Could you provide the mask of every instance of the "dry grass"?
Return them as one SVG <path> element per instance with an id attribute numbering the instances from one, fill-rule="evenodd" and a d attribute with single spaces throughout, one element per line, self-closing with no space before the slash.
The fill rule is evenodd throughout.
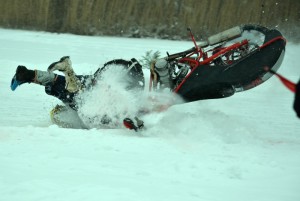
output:
<path id="1" fill-rule="evenodd" d="M 250 23 L 260 24 L 285 30 L 289 34 L 297 34 L 295 27 L 300 25 L 300 0 L 153 0 L 149 1 L 143 0 L 0 0 L 0 26 L 11 28 L 20 28 L 42 30 L 54 32 L 69 32 L 79 34 L 95 34 L 114 35 L 133 36 L 137 37 L 144 36 L 156 36 L 164 38 L 186 37 L 186 27 L 191 27 L 198 38 L 205 37 L 236 25 Z"/>

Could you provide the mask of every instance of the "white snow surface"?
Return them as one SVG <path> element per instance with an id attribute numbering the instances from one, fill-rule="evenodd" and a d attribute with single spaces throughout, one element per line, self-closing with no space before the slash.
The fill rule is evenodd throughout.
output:
<path id="1" fill-rule="evenodd" d="M 40 32 L 0 29 L 0 150 L 0 201 L 99 201 L 123 200 L 136 201 L 246 201 L 300 201 L 300 120 L 296 116 L 292 108 L 294 95 L 284 87 L 276 77 L 271 78 L 260 86 L 225 99 L 207 100 L 173 106 L 164 112 L 146 115 L 144 119 L 147 129 L 138 133 L 125 129 L 64 129 L 52 124 L 49 117 L 49 111 L 61 101 L 44 93 L 44 87 L 34 84 L 23 84 L 14 91 L 10 91 L 10 82 L 18 65 L 24 65 L 31 69 L 47 70 L 48 65 L 64 56 L 68 55 L 72 58 L 73 67 L 78 74 L 91 74 L 107 61 L 118 58 L 129 59 L 134 57 L 140 60 L 147 50 L 174 53 L 188 49 L 194 45 L 190 41 L 173 41 L 154 39 L 137 39 L 110 37 L 81 36 Z M 287 43 L 285 58 L 279 72 L 296 83 L 300 76 L 299 58 L 300 54 L 300 45 Z M 125 104 L 124 98 L 108 104 Z"/>

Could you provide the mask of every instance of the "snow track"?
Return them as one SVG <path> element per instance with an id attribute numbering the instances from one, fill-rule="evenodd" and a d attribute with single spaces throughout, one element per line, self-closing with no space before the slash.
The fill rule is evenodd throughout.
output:
<path id="1" fill-rule="evenodd" d="M 112 200 L 161 201 L 169 200 L 176 201 L 208 200 L 213 201 L 251 201 L 255 200 L 266 201 L 291 201 L 300 200 L 299 188 L 300 184 L 300 122 L 292 109 L 293 95 L 274 77 L 254 89 L 240 93 L 226 99 L 208 100 L 174 106 L 162 113 L 156 113 L 145 116 L 147 130 L 137 133 L 123 129 L 100 129 L 82 130 L 58 128 L 50 123 L 49 112 L 60 101 L 45 94 L 43 87 L 33 84 L 24 84 L 12 92 L 9 87 L 11 79 L 17 66 L 22 64 L 30 68 L 45 70 L 49 64 L 63 56 L 70 55 L 77 74 L 90 74 L 107 61 L 118 58 L 129 59 L 133 57 L 140 59 L 147 50 L 175 53 L 189 48 L 194 44 L 190 42 L 149 39 L 132 39 L 108 37 L 94 37 L 0 29 L 0 70 L 0 201 L 31 201 L 35 200 L 52 201 Z M 288 44 L 284 61 L 279 71 L 295 83 L 300 78 L 300 70 L 298 60 L 300 53 L 300 45 Z"/>

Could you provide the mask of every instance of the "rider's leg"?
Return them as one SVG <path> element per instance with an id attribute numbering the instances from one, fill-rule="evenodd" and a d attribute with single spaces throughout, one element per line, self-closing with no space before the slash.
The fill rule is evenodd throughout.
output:
<path id="1" fill-rule="evenodd" d="M 31 82 L 39 84 L 44 86 L 47 84 L 55 81 L 57 75 L 51 72 L 42 71 L 38 70 L 32 70 L 28 69 L 24 66 L 21 66 L 21 65 L 17 67 L 15 76 L 14 76 L 12 81 L 15 81 L 17 85 L 16 86 L 16 87 L 24 83 L 31 83 Z M 12 83 L 13 85 L 13 82 Z"/>
<path id="2" fill-rule="evenodd" d="M 66 57 L 62 57 L 59 61 L 53 63 L 48 67 L 48 71 L 51 72 L 58 70 L 64 73 L 65 75 L 66 83 L 66 87 L 65 87 L 69 92 L 74 93 L 80 90 L 81 88 L 81 83 L 77 76 L 76 75 L 72 67 L 71 61 L 69 57 L 68 56 L 64 56 Z"/>
<path id="3" fill-rule="evenodd" d="M 64 76 L 58 75 L 51 72 L 36 70 L 32 70 L 28 69 L 24 66 L 18 66 L 16 70 L 16 73 L 12 80 L 11 88 L 14 90 L 20 85 L 24 83 L 35 83 L 40 85 L 45 86 L 45 92 L 49 95 L 56 97 L 73 108 L 74 108 L 74 93 L 71 93 L 65 89 L 65 85 L 66 81 Z"/>

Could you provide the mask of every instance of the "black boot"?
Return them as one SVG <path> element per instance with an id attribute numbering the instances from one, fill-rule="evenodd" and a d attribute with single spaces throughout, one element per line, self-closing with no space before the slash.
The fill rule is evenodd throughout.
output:
<path id="1" fill-rule="evenodd" d="M 35 71 L 33 70 L 29 70 L 24 66 L 19 65 L 16 70 L 16 73 L 12 79 L 11 84 L 11 88 L 13 91 L 20 85 L 24 83 L 29 83 L 33 81 L 35 77 Z"/>
<path id="2" fill-rule="evenodd" d="M 16 80 L 22 83 L 24 83 L 29 82 L 29 83 L 33 81 L 35 76 L 35 71 L 33 70 L 29 70 L 24 66 L 19 65 L 16 70 L 16 75 L 15 73 L 16 79 Z"/>

